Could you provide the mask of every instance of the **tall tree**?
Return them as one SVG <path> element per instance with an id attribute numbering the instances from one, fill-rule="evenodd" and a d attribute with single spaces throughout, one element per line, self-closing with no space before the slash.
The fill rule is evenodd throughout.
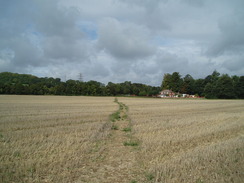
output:
<path id="1" fill-rule="evenodd" d="M 216 87 L 214 83 L 209 83 L 211 82 L 207 83 L 204 89 L 204 94 L 206 98 L 211 99 L 217 98 L 216 93 Z"/>
<path id="2" fill-rule="evenodd" d="M 174 72 L 171 77 L 171 82 L 170 86 L 171 84 L 171 89 L 175 92 L 180 92 L 180 89 L 182 85 L 183 81 L 181 78 L 180 74 L 178 73 L 180 72 Z"/>
<path id="3" fill-rule="evenodd" d="M 194 94 L 198 94 L 199 96 L 203 96 L 204 94 L 204 90 L 206 83 L 205 85 L 205 80 L 203 79 L 197 79 L 196 81 L 195 79 L 194 90 Z"/>
<path id="4" fill-rule="evenodd" d="M 236 98 L 236 97 L 233 85 L 233 80 L 228 76 L 230 75 L 225 74 L 220 77 L 219 78 L 216 83 L 216 90 L 215 90 L 217 98 L 224 99 Z"/>
<path id="5" fill-rule="evenodd" d="M 171 86 L 171 76 L 172 78 L 171 74 L 167 73 L 165 74 L 164 75 L 163 80 L 161 86 L 162 89 L 172 89 L 170 88 Z"/>
<path id="6" fill-rule="evenodd" d="M 237 78 L 239 79 L 232 81 L 234 82 L 234 86 L 235 92 L 237 97 L 241 99 L 244 99 L 244 76 L 240 76 L 240 77 Z"/>
<path id="7" fill-rule="evenodd" d="M 183 78 L 183 82 L 180 90 L 182 94 L 183 93 L 190 94 L 194 94 L 195 90 L 194 92 L 194 87 L 195 81 L 191 75 L 189 74 L 188 74 Z"/>
<path id="8" fill-rule="evenodd" d="M 206 98 L 218 98 L 217 94 L 218 92 L 216 84 L 217 85 L 218 78 L 219 80 L 220 73 L 215 70 L 212 74 L 207 76 L 204 81 L 205 85 L 204 90 L 204 94 Z"/>

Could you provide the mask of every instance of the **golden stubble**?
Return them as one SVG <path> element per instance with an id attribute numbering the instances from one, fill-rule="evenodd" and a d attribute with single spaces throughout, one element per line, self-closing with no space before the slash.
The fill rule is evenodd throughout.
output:
<path id="1" fill-rule="evenodd" d="M 133 122 L 134 135 L 141 140 L 141 149 L 138 159 L 145 168 L 145 171 L 149 171 L 154 177 L 153 182 L 243 182 L 244 178 L 244 100 L 203 100 L 143 99 L 120 98 L 122 102 L 129 106 L 130 110 L 129 115 Z"/>
<path id="2" fill-rule="evenodd" d="M 82 168 L 86 160 L 86 155 L 97 141 L 107 137 L 110 132 L 110 126 L 108 125 L 108 116 L 117 109 L 117 105 L 113 103 L 113 98 L 89 97 L 73 97 L 51 96 L 0 96 L 0 132 L 1 136 L 0 143 L 0 173 L 1 177 L 0 182 L 73 182 L 78 179 Z"/>
<path id="3" fill-rule="evenodd" d="M 0 96 L 0 182 L 129 182 L 187 182 L 199 183 L 212 182 L 243 182 L 244 175 L 244 100 L 202 100 L 135 98 L 118 97 L 118 101 L 123 103 L 129 111 L 122 115 L 128 117 L 115 122 L 110 121 L 111 114 L 118 110 L 118 106 L 114 101 L 114 97 L 46 96 Z M 135 147 L 124 146 L 123 143 L 129 138 L 137 139 L 139 145 Z M 122 130 L 129 125 L 131 129 L 130 135 Z M 118 127 L 117 131 L 112 129 L 113 125 Z"/>

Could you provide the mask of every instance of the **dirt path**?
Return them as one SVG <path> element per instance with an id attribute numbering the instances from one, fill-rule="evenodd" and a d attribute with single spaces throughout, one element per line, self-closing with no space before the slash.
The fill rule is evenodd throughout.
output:
<path id="1" fill-rule="evenodd" d="M 91 151 L 86 158 L 81 177 L 80 182 L 101 183 L 109 183 L 113 182 L 118 183 L 134 183 L 145 182 L 145 177 L 143 168 L 139 164 L 140 161 L 137 155 L 140 149 L 140 145 L 138 140 L 134 138 L 133 133 L 133 126 L 131 121 L 128 116 L 128 107 L 124 104 L 115 99 L 115 101 L 119 106 L 119 110 L 112 114 L 110 118 L 110 135 L 102 140 L 97 140 L 93 147 Z"/>

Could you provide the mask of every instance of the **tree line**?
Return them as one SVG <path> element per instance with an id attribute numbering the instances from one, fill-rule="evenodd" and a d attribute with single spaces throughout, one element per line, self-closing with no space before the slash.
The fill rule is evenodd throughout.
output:
<path id="1" fill-rule="evenodd" d="M 162 83 L 161 88 L 164 89 L 169 89 L 175 92 L 178 92 L 182 94 L 187 94 L 194 95 L 203 96 L 210 99 L 244 99 L 244 76 L 230 76 L 227 74 L 222 74 L 222 76 L 219 72 L 215 71 L 210 75 L 209 75 L 203 79 L 194 79 L 191 75 L 187 74 L 186 76 L 182 77 L 181 76 L 178 72 L 164 74 Z"/>
<path id="2" fill-rule="evenodd" d="M 122 83 L 114 83 L 110 82 L 106 85 L 96 81 L 83 82 L 78 80 L 68 80 L 64 82 L 59 78 L 54 78 L 50 77 L 40 78 L 32 75 L 7 72 L 0 73 L 0 94 L 34 95 L 73 95 L 96 96 L 116 96 L 121 95 L 126 96 L 130 95 L 143 96 L 155 96 L 163 89 L 167 89 L 184 94 L 196 95 L 213 99 L 217 98 L 224 99 L 244 99 L 244 76 L 231 76 L 214 71 L 214 72 L 203 79 L 195 79 L 189 74 L 183 77 L 177 72 L 164 74 L 161 87 L 151 86 L 139 83 L 131 83 L 129 80 Z"/>
<path id="3" fill-rule="evenodd" d="M 137 83 L 131 83 L 130 81 L 126 81 L 122 83 L 114 83 L 110 82 L 106 85 L 102 83 L 96 81 L 92 81 L 84 82 L 77 80 L 67 80 L 66 82 L 62 82 L 60 78 L 55 78 L 49 77 L 41 78 L 31 75 L 25 74 L 21 74 L 6 72 L 2 72 L 0 75 L 0 94 L 6 94 L 29 95 L 73 95 L 96 96 L 110 96 L 125 95 L 148 96 L 157 95 L 161 89 L 160 87 L 155 87 L 143 84 Z"/>

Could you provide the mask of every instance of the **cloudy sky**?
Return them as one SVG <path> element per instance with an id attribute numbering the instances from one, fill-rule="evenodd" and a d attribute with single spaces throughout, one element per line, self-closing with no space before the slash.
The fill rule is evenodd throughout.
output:
<path id="1" fill-rule="evenodd" d="M 157 86 L 161 84 L 162 78 L 165 73 L 179 72 L 183 76 L 190 73 L 194 78 L 202 78 L 216 70 L 221 73 L 227 73 L 231 75 L 244 75 L 244 0 L 238 0 L 20 0 L 0 0 L 0 72 L 13 72 L 31 74 L 41 77 L 58 77 L 62 79 L 79 79 L 79 73 L 82 73 L 84 81 L 95 80 L 106 84 L 109 81 L 116 82 L 133 81 Z"/>

